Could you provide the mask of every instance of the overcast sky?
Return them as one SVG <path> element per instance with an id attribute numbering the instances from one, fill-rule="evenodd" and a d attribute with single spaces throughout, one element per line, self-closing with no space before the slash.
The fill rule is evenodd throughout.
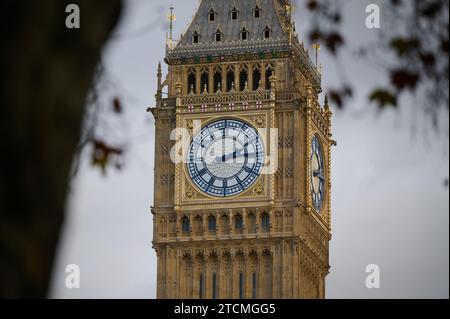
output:
<path id="1" fill-rule="evenodd" d="M 405 100 L 400 111 L 389 111 L 379 114 L 367 102 L 367 92 L 377 84 L 381 85 L 387 81 L 382 70 L 352 57 L 351 50 L 346 50 L 338 64 L 323 51 L 320 57 L 323 68 L 323 88 L 339 87 L 345 78 L 355 86 L 355 96 L 345 111 L 334 110 L 333 131 L 339 146 L 333 149 L 332 164 L 332 240 L 330 244 L 330 273 L 327 279 L 326 290 L 327 298 L 449 298 L 449 191 L 443 187 L 443 179 L 448 176 L 448 138 L 435 133 L 417 110 L 414 100 Z M 125 118 L 107 132 L 116 142 L 129 141 L 124 170 L 120 172 L 110 171 L 106 177 L 92 167 L 85 155 L 81 170 L 73 183 L 68 205 L 65 228 L 54 270 L 51 298 L 154 298 L 156 294 L 156 256 L 151 246 L 152 234 L 152 218 L 150 212 L 153 194 L 154 121 L 144 110 L 153 105 L 156 88 L 156 65 L 164 57 L 167 7 L 168 2 L 160 0 L 128 0 L 115 36 L 105 48 L 103 57 L 110 80 L 114 83 L 113 90 L 123 99 L 125 106 Z M 375 38 L 380 30 L 370 30 L 365 27 L 365 5 L 378 1 L 365 1 L 345 0 L 344 17 L 348 44 L 353 48 Z M 177 18 L 174 34 L 178 35 L 185 30 L 197 5 L 196 0 L 175 0 Z M 381 289 L 367 289 L 365 285 L 365 267 L 369 264 L 379 264 L 381 271 Z M 81 288 L 70 290 L 65 287 L 65 267 L 69 264 L 78 264 L 81 271 Z M 295 18 L 300 39 L 305 39 L 308 24 L 303 5 L 296 7 Z M 105 99 L 111 98 L 110 93 L 105 93 Z"/>

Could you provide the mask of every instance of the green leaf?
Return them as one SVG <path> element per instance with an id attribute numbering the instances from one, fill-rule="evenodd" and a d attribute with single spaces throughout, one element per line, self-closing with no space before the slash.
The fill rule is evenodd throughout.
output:
<path id="1" fill-rule="evenodd" d="M 377 89 L 373 91 L 369 97 L 370 101 L 378 104 L 379 109 L 383 109 L 389 106 L 393 107 L 397 107 L 397 97 L 393 94 L 390 92 L 384 89 Z"/>

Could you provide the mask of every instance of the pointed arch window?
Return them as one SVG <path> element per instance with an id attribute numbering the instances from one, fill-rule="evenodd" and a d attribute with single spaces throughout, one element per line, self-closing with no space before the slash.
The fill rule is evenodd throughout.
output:
<path id="1" fill-rule="evenodd" d="M 249 37 L 249 33 L 247 29 L 244 27 L 241 32 L 241 40 L 243 41 L 247 41 Z"/>
<path id="2" fill-rule="evenodd" d="M 272 65 L 270 63 L 269 65 L 267 65 L 266 70 L 265 85 L 265 89 L 270 91 L 271 87 L 270 79 L 274 73 L 274 69 Z"/>
<path id="3" fill-rule="evenodd" d="M 191 94 L 195 94 L 196 86 L 196 72 L 194 68 L 190 68 L 189 72 L 188 73 L 188 92 Z"/>
<path id="4" fill-rule="evenodd" d="M 252 88 L 255 91 L 259 89 L 261 84 L 261 73 L 259 65 L 256 65 L 253 70 L 252 79 L 253 79 Z"/>
<path id="5" fill-rule="evenodd" d="M 264 39 L 270 39 L 272 35 L 272 31 L 269 26 L 266 26 L 264 30 Z"/>
<path id="6" fill-rule="evenodd" d="M 216 299 L 217 297 L 217 278 L 216 273 L 213 273 L 212 278 L 212 299 Z"/>
<path id="7" fill-rule="evenodd" d="M 210 216 L 208 219 L 208 230 L 211 231 L 216 231 L 216 217 L 214 216 Z"/>
<path id="8" fill-rule="evenodd" d="M 235 226 L 236 230 L 242 230 L 243 228 L 243 220 L 242 215 L 239 214 L 235 216 Z"/>
<path id="9" fill-rule="evenodd" d="M 239 77 L 240 83 L 240 91 L 244 91 L 247 87 L 248 89 L 248 71 L 245 67 L 241 69 Z"/>
<path id="10" fill-rule="evenodd" d="M 222 91 L 222 73 L 220 68 L 219 67 L 215 69 L 214 74 L 214 92 L 216 93 L 220 91 Z"/>
<path id="11" fill-rule="evenodd" d="M 203 293 L 203 274 L 200 274 L 199 281 L 199 299 L 203 299 L 204 298 Z"/>
<path id="12" fill-rule="evenodd" d="M 267 213 L 263 213 L 261 216 L 261 223 L 263 231 L 268 231 L 270 228 L 270 218 L 268 214 Z"/>
<path id="13" fill-rule="evenodd" d="M 196 31 L 195 31 L 192 37 L 192 41 L 194 44 L 198 44 L 200 41 L 200 34 Z"/>
<path id="14" fill-rule="evenodd" d="M 208 14 L 208 18 L 210 22 L 214 22 L 216 19 L 216 11 L 215 13 L 214 9 L 210 9 L 209 13 Z"/>
<path id="15" fill-rule="evenodd" d="M 200 80 L 200 90 L 201 90 L 200 94 L 204 92 L 209 92 L 209 73 L 207 69 L 205 68 L 201 71 Z"/>
<path id="16" fill-rule="evenodd" d="M 239 12 L 236 7 L 233 7 L 232 11 L 231 9 L 231 19 L 234 20 L 238 20 L 239 16 Z"/>
<path id="17" fill-rule="evenodd" d="M 182 232 L 187 233 L 190 231 L 190 221 L 188 217 L 186 216 L 185 215 L 182 219 Z"/>
<path id="18" fill-rule="evenodd" d="M 229 92 L 233 89 L 234 89 L 235 81 L 235 72 L 233 67 L 232 66 L 228 68 L 226 76 L 226 82 L 227 84 L 226 91 Z"/>
<path id="19" fill-rule="evenodd" d="M 218 42 L 222 42 L 223 40 L 223 33 L 218 29 L 215 34 L 215 41 Z"/>
<path id="20" fill-rule="evenodd" d="M 253 15 L 255 19 L 259 19 L 261 16 L 261 8 L 260 10 L 259 6 L 256 6 L 253 12 Z"/>
<path id="21" fill-rule="evenodd" d="M 256 277 L 256 272 L 253 272 L 252 275 L 252 298 L 255 299 L 256 299 L 256 286 L 257 282 Z"/>
<path id="22" fill-rule="evenodd" d="M 239 275 L 239 299 L 243 299 L 244 285 L 244 277 L 242 272 L 240 272 Z"/>

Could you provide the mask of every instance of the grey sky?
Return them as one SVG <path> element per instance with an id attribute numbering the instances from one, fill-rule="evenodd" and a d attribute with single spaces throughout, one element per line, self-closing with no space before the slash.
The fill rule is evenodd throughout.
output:
<path id="1" fill-rule="evenodd" d="M 383 84 L 386 80 L 383 71 L 354 58 L 347 49 L 338 64 L 323 52 L 320 57 L 323 68 L 323 88 L 339 87 L 344 78 L 355 86 L 356 95 L 345 112 L 334 110 L 333 131 L 339 146 L 333 150 L 332 177 L 332 218 L 333 236 L 330 246 L 330 274 L 327 279 L 327 298 L 449 298 L 449 190 L 442 187 L 444 177 L 448 176 L 448 139 L 434 133 L 416 108 L 412 99 L 405 99 L 401 111 L 389 111 L 379 114 L 367 102 L 368 90 L 377 84 Z M 166 9 L 168 3 L 164 1 L 128 0 L 122 20 L 116 31 L 120 36 L 113 38 L 105 49 L 104 58 L 108 71 L 118 86 L 119 94 L 125 100 L 126 114 L 125 127 L 121 127 L 122 139 L 132 139 L 126 158 L 126 168 L 121 172 L 111 171 L 105 179 L 97 169 L 92 168 L 85 155 L 80 173 L 73 183 L 59 256 L 55 264 L 51 297 L 64 298 L 154 298 L 156 294 L 156 256 L 151 247 L 152 233 L 152 218 L 150 212 L 153 194 L 153 120 L 144 110 L 153 105 L 156 88 L 156 65 L 164 57 Z M 345 1 L 344 9 L 348 44 L 353 47 L 372 39 L 384 30 L 365 29 L 365 5 L 378 1 Z M 196 7 L 196 1 L 175 0 L 176 13 L 175 36 L 184 31 Z M 368 290 L 365 286 L 365 266 L 373 263 L 381 266 L 381 289 Z M 81 269 L 81 288 L 73 290 L 64 288 L 66 264 L 78 264 Z M 304 39 L 308 25 L 303 8 L 300 4 L 294 14 L 300 39 Z"/>

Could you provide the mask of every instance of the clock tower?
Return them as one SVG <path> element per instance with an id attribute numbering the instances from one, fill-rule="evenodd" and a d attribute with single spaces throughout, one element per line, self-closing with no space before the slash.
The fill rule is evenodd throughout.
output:
<path id="1" fill-rule="evenodd" d="M 156 124 L 153 223 L 153 246 L 157 254 L 157 298 L 325 298 L 325 278 L 329 270 L 328 249 L 331 236 L 330 217 L 331 196 L 330 167 L 330 148 L 334 144 L 331 133 L 331 113 L 326 97 L 324 105 L 319 104 L 318 97 L 321 92 L 321 77 L 318 67 L 311 62 L 308 52 L 298 38 L 291 16 L 292 6 L 288 0 L 203 0 L 185 33 L 176 41 L 169 36 L 165 61 L 169 68 L 164 81 L 160 64 L 158 68 L 158 87 L 155 107 L 150 109 Z"/>

